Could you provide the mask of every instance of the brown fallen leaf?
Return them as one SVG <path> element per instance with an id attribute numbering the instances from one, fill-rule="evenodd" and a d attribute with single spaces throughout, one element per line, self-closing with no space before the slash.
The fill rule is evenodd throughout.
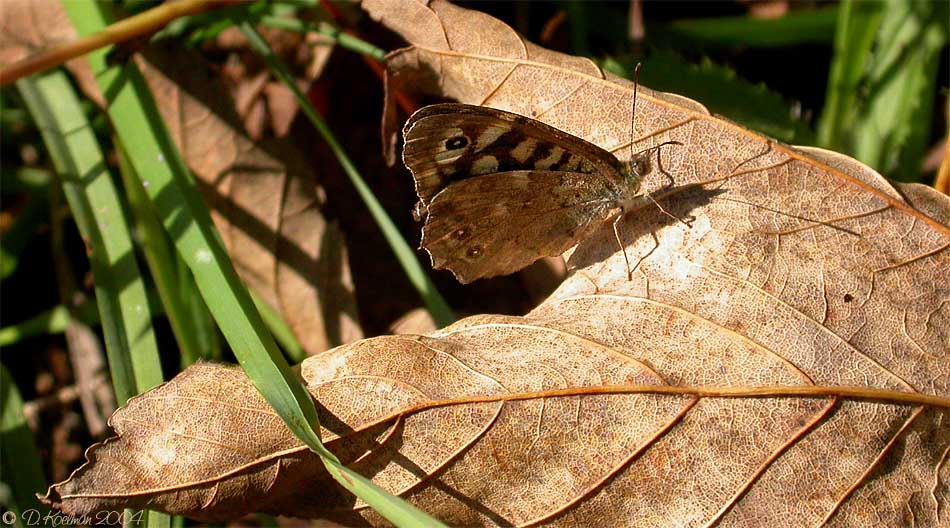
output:
<path id="1" fill-rule="evenodd" d="M 200 184 L 216 225 L 242 279 L 269 304 L 278 309 L 306 351 L 311 354 L 363 337 L 358 322 L 355 297 L 342 234 L 336 225 L 328 223 L 319 210 L 325 200 L 316 184 L 313 172 L 299 152 L 284 141 L 252 141 L 242 133 L 240 119 L 229 102 L 220 98 L 224 88 L 209 76 L 195 75 L 204 67 L 198 58 L 178 51 L 172 54 L 153 49 L 141 55 L 138 62 L 173 138 Z"/>
<path id="2" fill-rule="evenodd" d="M 266 65 L 249 47 L 246 39 L 237 27 L 230 27 L 221 32 L 210 47 L 228 51 L 230 55 L 222 78 L 229 87 L 234 99 L 240 102 L 237 106 L 249 135 L 256 141 L 265 136 L 265 129 L 270 129 L 275 137 L 285 137 L 300 107 L 293 94 L 282 83 L 272 80 Z M 330 38 L 316 33 L 298 34 L 269 27 L 260 28 L 262 36 L 281 61 L 289 67 L 294 75 L 299 88 L 306 93 L 312 82 L 320 76 L 329 60 L 334 47 L 334 41 Z"/>
<path id="3" fill-rule="evenodd" d="M 628 217 L 623 228 L 628 252 L 640 259 L 632 282 L 609 230 L 581 243 L 569 258 L 575 271 L 547 301 L 525 317 L 475 316 L 426 336 L 388 336 L 360 341 L 308 358 L 300 371 L 318 405 L 325 442 L 346 464 L 451 525 L 664 526 L 949 526 L 950 515 L 950 284 L 947 280 L 950 200 L 919 184 L 896 187 L 851 158 L 831 152 L 780 145 L 707 113 L 699 103 L 672 95 L 643 91 L 638 105 L 637 148 L 673 138 L 686 144 L 663 160 L 679 185 L 692 184 L 664 204 L 673 214 L 696 217 L 689 230 L 650 207 Z M 237 368 L 200 363 L 171 382 L 132 400 L 111 419 L 119 437 L 89 449 L 89 463 L 49 491 L 46 501 L 70 514 L 128 507 L 150 507 L 206 520 L 234 518 L 251 511 L 330 519 L 350 525 L 386 523 L 328 477 L 315 457 L 296 441 Z M 368 1 L 363 6 L 415 45 L 391 55 L 391 71 L 401 88 L 419 87 L 468 102 L 501 102 L 619 152 L 628 149 L 631 84 L 604 75 L 587 61 L 535 48 L 495 19 L 441 2 L 422 4 Z"/>
<path id="4" fill-rule="evenodd" d="M 416 308 L 406 313 L 390 325 L 389 329 L 389 333 L 397 335 L 408 334 L 421 334 L 434 332 L 438 327 L 430 312 L 422 308 Z"/>
<path id="5" fill-rule="evenodd" d="M 50 0 L 39 0 L 28 2 L 5 2 L 0 13 L 0 66 L 8 66 L 42 50 L 74 40 L 76 33 L 60 3 Z M 99 105 L 104 107 L 104 100 L 96 88 L 95 77 L 86 59 L 78 58 L 68 61 L 65 65 L 73 75 L 77 82 L 87 93 L 94 92 L 89 96 Z"/>
<path id="6" fill-rule="evenodd" d="M 228 91 L 197 56 L 177 49 L 170 54 L 158 47 L 136 56 L 161 112 L 185 160 L 197 178 L 223 240 L 242 279 L 267 303 L 279 311 L 309 355 L 362 337 L 343 235 L 335 224 L 327 222 L 320 210 L 325 200 L 312 169 L 299 152 L 285 141 L 253 141 L 243 132 L 242 122 L 231 102 L 221 96 Z M 4 5 L 4 16 L 0 18 L 0 62 L 13 61 L 51 45 L 75 39 L 75 32 L 59 1 L 37 0 L 33 2 L 13 2 Z M 77 60 L 78 73 L 82 90 L 95 101 L 103 101 L 85 60 Z M 308 63 L 308 74 L 319 74 L 319 61 Z M 337 165 L 328 161 L 323 171 Z"/>

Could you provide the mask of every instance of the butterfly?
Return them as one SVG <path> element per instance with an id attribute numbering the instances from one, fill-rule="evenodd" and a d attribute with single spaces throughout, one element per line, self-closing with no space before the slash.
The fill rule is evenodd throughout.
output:
<path id="1" fill-rule="evenodd" d="M 648 153 L 659 147 L 648 148 L 625 163 L 605 149 L 539 121 L 513 113 L 492 108 L 456 103 L 428 105 L 412 114 L 404 128 L 403 162 L 412 173 L 419 202 L 415 209 L 417 220 L 424 220 L 421 245 L 429 254 L 434 268 L 450 270 L 461 283 L 469 283 L 477 279 L 514 273 L 544 256 L 558 256 L 613 218 L 614 234 L 622 250 L 618 226 L 625 213 L 641 206 L 646 195 L 639 193 L 641 181 L 651 169 Z"/>

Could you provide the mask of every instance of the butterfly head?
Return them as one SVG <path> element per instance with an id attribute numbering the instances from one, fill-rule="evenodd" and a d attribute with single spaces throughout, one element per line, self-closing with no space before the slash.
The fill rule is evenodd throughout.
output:
<path id="1" fill-rule="evenodd" d="M 624 162 L 625 168 L 625 174 L 627 174 L 631 177 L 641 180 L 652 170 L 652 166 L 649 155 L 650 155 L 650 151 L 636 153 L 630 160 Z"/>
<path id="2" fill-rule="evenodd" d="M 621 173 L 624 179 L 626 192 L 631 196 L 636 194 L 644 177 L 651 171 L 652 167 L 648 151 L 636 153 L 630 160 L 621 162 Z"/>
<path id="3" fill-rule="evenodd" d="M 638 189 L 640 184 L 645 177 L 653 171 L 653 163 L 651 157 L 655 151 L 657 158 L 658 172 L 668 178 L 670 186 L 673 183 L 671 175 L 664 169 L 660 155 L 660 149 L 665 146 L 683 146 L 680 141 L 670 140 L 634 153 L 630 160 L 622 162 L 621 171 L 629 187 L 634 191 Z"/>

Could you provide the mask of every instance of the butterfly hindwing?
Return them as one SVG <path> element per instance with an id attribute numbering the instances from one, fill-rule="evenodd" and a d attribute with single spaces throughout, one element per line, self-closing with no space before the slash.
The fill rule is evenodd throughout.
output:
<path id="1" fill-rule="evenodd" d="M 597 146 L 541 122 L 508 112 L 484 107 L 451 103 L 426 106 L 411 116 L 404 130 L 404 162 L 413 174 L 417 194 L 423 206 L 427 206 L 438 193 L 454 182 L 489 174 L 499 174 L 525 170 L 538 170 L 589 174 L 616 179 L 620 164 L 613 155 Z"/>
<path id="2" fill-rule="evenodd" d="M 460 282 L 467 283 L 480 278 L 514 273 L 542 257 L 560 255 L 617 211 L 613 192 L 606 180 L 592 177 L 584 173 L 532 170 L 488 174 L 458 181 L 438 193 L 429 204 L 429 213 L 423 228 L 422 247 L 429 252 L 434 268 L 449 268 Z"/>

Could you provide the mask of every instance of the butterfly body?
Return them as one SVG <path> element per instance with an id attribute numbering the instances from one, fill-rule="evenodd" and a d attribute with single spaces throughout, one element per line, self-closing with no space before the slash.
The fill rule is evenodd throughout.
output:
<path id="1" fill-rule="evenodd" d="M 509 112 L 478 106 L 449 103 L 426 106 L 411 116 L 404 130 L 404 162 L 412 172 L 419 201 L 416 210 L 417 219 L 425 220 L 421 245 L 429 252 L 434 268 L 447 268 L 464 284 L 483 277 L 512 273 L 543 257 L 561 254 L 606 221 L 638 205 L 644 196 L 638 193 L 643 174 L 648 169 L 642 156 L 625 163 L 604 149 L 582 139 L 535 120 Z"/>

